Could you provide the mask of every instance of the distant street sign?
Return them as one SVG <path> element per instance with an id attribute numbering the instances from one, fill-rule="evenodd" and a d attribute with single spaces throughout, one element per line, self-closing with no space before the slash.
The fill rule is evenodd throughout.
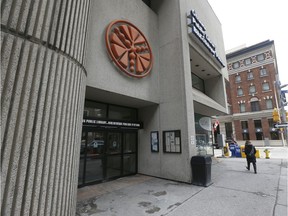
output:
<path id="1" fill-rule="evenodd" d="M 280 123 L 282 124 L 278 123 L 280 124 L 275 124 L 274 126 L 275 128 L 279 128 L 288 127 L 288 123 Z"/>

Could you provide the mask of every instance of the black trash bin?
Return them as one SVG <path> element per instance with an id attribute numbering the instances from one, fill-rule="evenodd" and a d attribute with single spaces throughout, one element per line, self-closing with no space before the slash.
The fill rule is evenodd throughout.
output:
<path id="1" fill-rule="evenodd" d="M 203 186 L 207 187 L 212 184 L 211 179 L 211 169 L 212 161 L 211 156 L 194 156 L 191 158 L 192 176 L 193 176 L 192 183 L 194 185 Z"/>

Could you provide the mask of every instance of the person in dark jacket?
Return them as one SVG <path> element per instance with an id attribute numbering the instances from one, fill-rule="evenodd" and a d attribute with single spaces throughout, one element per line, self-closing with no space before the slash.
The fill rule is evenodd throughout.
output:
<path id="1" fill-rule="evenodd" d="M 246 156 L 247 164 L 246 168 L 249 170 L 250 170 L 250 163 L 254 164 L 253 165 L 255 175 L 257 173 L 256 160 L 256 149 L 252 144 L 250 140 L 247 140 L 245 144 L 245 152 Z"/>

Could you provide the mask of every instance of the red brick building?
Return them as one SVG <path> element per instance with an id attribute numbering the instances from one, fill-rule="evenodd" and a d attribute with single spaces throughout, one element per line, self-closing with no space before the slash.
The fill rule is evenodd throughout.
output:
<path id="1" fill-rule="evenodd" d="M 235 139 L 238 143 L 242 144 L 249 139 L 259 146 L 272 145 L 282 145 L 282 137 L 281 132 L 274 128 L 273 125 L 272 113 L 278 101 L 278 94 L 274 83 L 279 83 L 279 79 L 277 67 L 277 63 L 275 50 L 274 41 L 267 40 L 263 42 L 231 52 L 226 55 L 227 63 L 227 68 L 229 76 L 229 82 L 226 83 L 227 98 L 229 110 L 229 115 L 217 117 L 220 123 L 217 129 L 217 133 L 225 134 L 227 139 Z"/>

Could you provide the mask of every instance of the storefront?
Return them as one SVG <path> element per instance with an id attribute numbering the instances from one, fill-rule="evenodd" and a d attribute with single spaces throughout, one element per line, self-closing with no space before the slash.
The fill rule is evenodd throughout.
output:
<path id="1" fill-rule="evenodd" d="M 137 173 L 137 147 L 138 137 L 137 133 L 138 129 L 142 128 L 142 123 L 137 121 L 137 109 L 107 104 L 86 100 L 85 105 L 83 122 L 82 137 L 80 151 L 80 159 L 78 181 L 78 185 L 79 187 L 112 179 Z"/>

